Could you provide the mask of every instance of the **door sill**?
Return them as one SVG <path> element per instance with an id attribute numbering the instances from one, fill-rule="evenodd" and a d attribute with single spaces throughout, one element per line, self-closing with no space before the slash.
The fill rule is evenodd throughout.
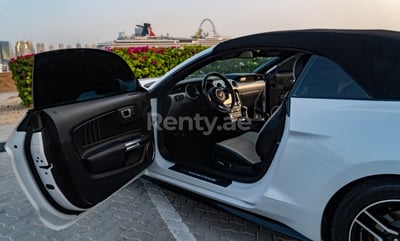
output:
<path id="1" fill-rule="evenodd" d="M 211 175 L 204 172 L 199 171 L 178 165 L 175 165 L 169 168 L 169 169 L 183 174 L 209 182 L 220 186 L 225 187 L 229 186 L 232 182 L 232 180 L 227 178 L 221 177 L 215 175 Z"/>

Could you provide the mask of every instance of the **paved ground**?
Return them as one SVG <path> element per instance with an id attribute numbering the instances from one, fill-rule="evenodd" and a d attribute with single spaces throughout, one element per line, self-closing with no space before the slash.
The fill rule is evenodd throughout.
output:
<path id="1" fill-rule="evenodd" d="M 241 241 L 252 240 L 281 241 L 290 240 L 259 226 L 179 195 L 168 190 L 159 187 L 145 180 L 140 179 L 119 192 L 75 224 L 63 231 L 53 231 L 44 227 L 18 185 L 12 172 L 10 160 L 6 153 L 0 150 L 0 240 L 126 240 L 183 241 L 192 240 L 223 241 L 234 240 Z M 14 125 L 2 125 L 0 129 L 0 143 L 5 142 Z"/>
<path id="2" fill-rule="evenodd" d="M 0 169 L 2 174 L 0 178 L 0 240 L 145 240 L 164 241 L 173 240 L 182 241 L 193 240 L 222 241 L 235 240 L 239 241 L 254 240 L 284 240 L 278 236 L 273 237 L 273 233 L 259 226 L 197 202 L 157 186 L 145 180 L 140 179 L 122 190 L 71 227 L 61 231 L 53 231 L 44 227 L 38 219 L 36 214 L 17 184 L 12 172 L 9 158 L 3 151 L 0 155 Z"/>

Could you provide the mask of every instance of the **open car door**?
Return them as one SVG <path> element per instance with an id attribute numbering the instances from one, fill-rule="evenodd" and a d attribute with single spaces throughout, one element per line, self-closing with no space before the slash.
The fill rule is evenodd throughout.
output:
<path id="1" fill-rule="evenodd" d="M 34 61 L 33 82 L 33 107 L 12 134 L 6 144 L 6 149 L 10 156 L 17 178 L 29 200 L 38 212 L 41 220 L 51 229 L 59 229 L 67 227 L 86 211 L 92 208 L 137 177 L 150 165 L 154 157 L 153 133 L 150 122 L 150 102 L 146 90 L 141 87 L 127 64 L 118 56 L 111 52 L 93 49 L 67 49 L 37 54 Z"/>

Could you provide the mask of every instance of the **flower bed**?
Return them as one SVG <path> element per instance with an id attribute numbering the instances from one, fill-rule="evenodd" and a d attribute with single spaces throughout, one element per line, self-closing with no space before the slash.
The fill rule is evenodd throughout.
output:
<path id="1" fill-rule="evenodd" d="M 185 46 L 183 47 L 171 47 L 167 48 L 145 47 L 116 48 L 108 50 L 117 54 L 123 58 L 128 64 L 137 78 L 141 78 L 158 77 L 163 75 L 171 69 L 180 63 L 199 52 L 207 48 L 208 47 L 202 46 Z"/>

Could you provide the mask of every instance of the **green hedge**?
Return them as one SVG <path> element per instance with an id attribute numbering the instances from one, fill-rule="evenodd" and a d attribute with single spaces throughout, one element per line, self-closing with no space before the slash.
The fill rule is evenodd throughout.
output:
<path id="1" fill-rule="evenodd" d="M 19 57 L 12 59 L 9 63 L 9 68 L 12 73 L 13 79 L 18 91 L 18 95 L 22 101 L 23 105 L 29 107 L 32 103 L 32 68 L 34 57 L 34 55 L 27 55 Z"/>
<path id="2" fill-rule="evenodd" d="M 144 47 L 118 48 L 109 48 L 107 50 L 115 53 L 122 57 L 128 64 L 137 78 L 157 77 L 161 76 L 174 67 L 188 58 L 208 47 L 202 46 L 185 46 L 183 47 L 170 47 L 166 48 Z M 34 57 L 34 55 L 26 55 L 11 60 L 9 66 L 12 73 L 15 84 L 23 105 L 28 107 L 32 105 L 32 68 Z"/>
<path id="3" fill-rule="evenodd" d="M 161 76 L 180 63 L 199 52 L 208 48 L 204 46 L 185 46 L 183 47 L 174 47 L 166 48 L 144 47 L 119 48 L 109 49 L 109 50 L 117 54 L 123 58 L 128 64 L 137 78 L 157 77 Z"/>

